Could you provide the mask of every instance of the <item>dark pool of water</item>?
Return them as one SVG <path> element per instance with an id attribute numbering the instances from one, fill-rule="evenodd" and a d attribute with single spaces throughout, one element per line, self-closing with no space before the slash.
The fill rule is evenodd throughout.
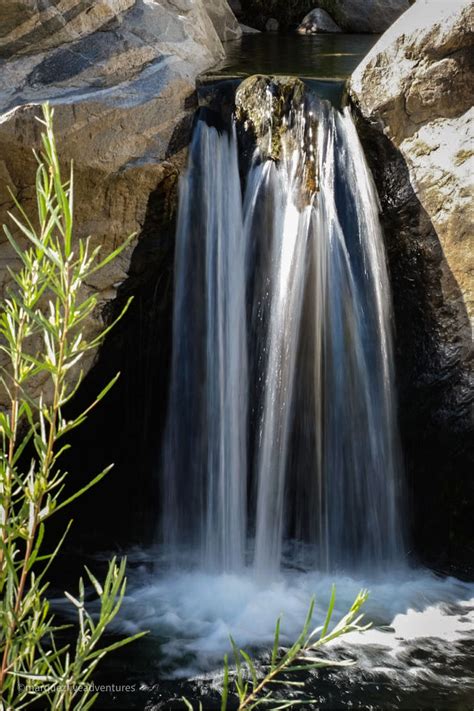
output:
<path id="1" fill-rule="evenodd" d="M 378 39 L 378 35 L 334 34 L 308 36 L 294 34 L 286 35 L 263 34 L 245 35 L 240 40 L 226 43 L 227 56 L 217 69 L 224 74 L 239 75 L 248 75 L 257 73 L 270 74 L 295 75 L 304 78 L 345 81 Z"/>
<path id="2" fill-rule="evenodd" d="M 228 78 L 243 78 L 255 74 L 286 75 L 297 76 L 305 80 L 317 95 L 330 101 L 333 105 L 338 106 L 342 103 L 346 81 L 354 70 L 378 39 L 378 35 L 337 34 L 329 35 L 302 36 L 295 33 L 288 35 L 261 34 L 245 35 L 239 40 L 226 43 L 226 58 L 218 65 L 201 77 L 200 84 L 208 84 Z"/>
<path id="3" fill-rule="evenodd" d="M 428 638 L 406 650 L 406 667 L 403 682 L 397 673 L 392 680 L 387 672 L 377 670 L 381 659 L 387 656 L 387 650 L 374 648 L 367 650 L 357 649 L 344 657 L 353 658 L 355 665 L 348 670 L 334 669 L 324 670 L 310 674 L 290 677 L 306 682 L 299 697 L 290 686 L 274 691 L 274 698 L 300 699 L 300 703 L 292 707 L 298 709 L 328 711 L 342 710 L 377 711 L 470 711 L 474 708 L 474 689 L 472 682 L 474 671 L 474 643 L 467 641 L 456 644 L 456 655 L 453 659 L 453 645 L 447 645 L 446 654 Z M 102 663 L 99 673 L 95 675 L 95 683 L 104 690 L 99 697 L 98 707 L 105 711 L 111 709 L 158 711 L 184 711 L 183 696 L 191 701 L 197 711 L 200 702 L 204 711 L 221 711 L 222 670 L 189 680 L 171 680 L 160 678 L 160 640 L 151 636 L 120 652 L 111 655 Z M 238 708 L 234 698 L 230 698 L 228 711 Z M 371 665 L 357 663 L 363 657 L 366 663 L 370 654 Z M 310 703 L 301 705 L 301 699 L 312 699 Z"/>
<path id="4" fill-rule="evenodd" d="M 166 569 L 157 548 L 149 551 L 130 550 L 128 558 L 128 588 L 116 628 L 106 636 L 105 645 L 140 629 L 150 631 L 144 638 L 107 656 L 94 676 L 96 690 L 100 692 L 97 708 L 155 711 L 184 710 L 183 696 L 191 700 L 196 711 L 201 701 L 204 711 L 219 711 L 223 669 L 219 661 L 229 649 L 227 634 L 230 629 L 239 641 L 255 632 L 261 635 L 268 617 L 271 628 L 279 612 L 283 611 L 283 632 L 286 620 L 295 626 L 289 637 L 294 640 L 301 627 L 311 592 L 317 596 L 316 622 L 325 614 L 330 581 L 336 581 L 338 605 L 344 613 L 362 582 L 343 575 L 289 571 L 267 589 L 252 583 L 244 576 L 202 574 L 199 569 L 173 575 Z M 299 677 L 305 683 L 301 696 L 315 700 L 309 704 L 293 706 L 300 709 L 395 711 L 423 710 L 470 711 L 474 708 L 474 640 L 473 635 L 474 585 L 414 568 L 364 580 L 372 591 L 365 607 L 366 619 L 374 622 L 374 627 L 356 638 L 343 640 L 340 647 L 324 652 L 337 658 L 352 658 L 356 665 L 345 669 L 330 669 Z M 68 603 L 58 604 L 63 594 L 58 590 L 55 606 L 59 620 L 69 623 L 74 619 L 74 611 Z M 87 559 L 87 564 L 101 580 L 105 575 L 105 561 L 111 554 Z M 241 644 L 256 659 L 261 659 L 261 649 L 271 649 L 271 634 L 267 642 L 257 648 L 246 641 Z M 69 570 L 71 581 L 65 586 L 74 592 L 83 557 Z M 221 626 L 226 642 L 216 653 L 214 664 L 206 662 L 211 651 L 221 646 Z M 293 687 L 282 687 L 279 693 L 294 699 L 297 692 Z M 96 608 L 92 600 L 88 605 L 91 612 Z M 231 701 L 229 711 L 237 707 Z"/>

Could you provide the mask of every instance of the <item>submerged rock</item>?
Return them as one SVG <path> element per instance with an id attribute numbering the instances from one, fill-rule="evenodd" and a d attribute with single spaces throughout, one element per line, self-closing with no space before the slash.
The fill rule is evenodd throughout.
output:
<path id="1" fill-rule="evenodd" d="M 331 33 L 342 32 L 341 28 L 337 25 L 329 14 L 324 10 L 320 8 L 316 8 L 307 14 L 297 29 L 297 33 L 304 34 Z"/>
<path id="2" fill-rule="evenodd" d="M 369 156 L 380 196 L 394 289 L 401 398 L 401 416 L 408 466 L 412 473 L 417 509 L 417 534 L 424 549 L 432 556 L 469 556 L 470 500 L 473 495 L 473 421 L 474 363 L 471 326 L 474 316 L 474 267 L 472 197 L 474 169 L 474 135 L 472 37 L 474 6 L 466 0 L 452 0 L 448 3 L 420 0 L 385 33 L 352 76 L 349 90 L 358 112 L 360 133 Z"/>
<path id="3" fill-rule="evenodd" d="M 242 34 L 259 34 L 261 31 L 257 29 L 244 24 L 240 23 L 240 27 L 242 32 Z"/>

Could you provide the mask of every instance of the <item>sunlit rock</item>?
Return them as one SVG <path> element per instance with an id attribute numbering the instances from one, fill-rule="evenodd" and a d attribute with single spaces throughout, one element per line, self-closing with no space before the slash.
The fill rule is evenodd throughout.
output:
<path id="1" fill-rule="evenodd" d="M 28 213 L 35 214 L 36 206 L 33 186 L 36 166 L 31 150 L 40 146 L 39 104 L 47 100 L 54 106 L 56 135 L 60 155 L 65 165 L 73 159 L 75 167 L 75 227 L 77 236 L 93 235 L 97 243 L 102 244 L 104 256 L 129 234 L 140 231 L 144 221 L 150 195 L 164 179 L 176 178 L 186 153 L 195 105 L 195 79 L 200 72 L 215 64 L 224 54 L 221 40 L 240 37 L 240 28 L 226 0 L 104 0 L 92 3 L 4 0 L 1 11 L 0 42 L 0 225 L 8 219 L 6 214 L 13 206 L 7 187 L 13 187 Z M 113 300 L 129 269 L 132 247 L 89 284 L 99 297 L 98 319 L 85 325 L 93 335 L 101 325 L 103 306 Z M 16 268 L 18 263 L 1 231 L 0 240 L 0 290 L 3 294 L 8 278 L 7 267 Z"/>

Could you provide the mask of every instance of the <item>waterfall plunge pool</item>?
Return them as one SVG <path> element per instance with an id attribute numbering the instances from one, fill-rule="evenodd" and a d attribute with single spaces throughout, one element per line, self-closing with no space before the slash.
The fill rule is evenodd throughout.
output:
<path id="1" fill-rule="evenodd" d="M 326 573 L 307 569 L 306 550 L 287 543 L 281 571 L 269 584 L 257 579 L 252 566 L 238 573 L 206 573 L 194 563 L 194 551 L 182 551 L 179 569 L 163 547 L 129 550 L 129 587 L 114 632 L 121 635 L 148 629 L 150 634 L 135 645 L 130 664 L 130 647 L 106 658 L 99 674 L 98 683 L 132 684 L 135 689 L 133 694 L 103 695 L 100 708 L 143 709 L 183 709 L 181 695 L 196 701 L 201 700 L 206 711 L 218 710 L 223 656 L 230 653 L 229 632 L 243 649 L 254 653 L 256 660 L 271 649 L 276 618 L 282 614 L 282 645 L 293 642 L 301 630 L 311 597 L 316 597 L 315 623 L 323 623 L 332 584 L 336 584 L 336 604 L 333 616 L 334 623 L 347 611 L 361 588 L 370 590 L 369 598 L 364 607 L 365 621 L 374 623 L 371 630 L 345 637 L 325 652 L 329 657 L 354 659 L 354 667 L 314 672 L 307 677 L 304 696 L 318 701 L 304 709 L 456 709 L 460 711 L 471 709 L 474 697 L 474 584 L 436 575 L 429 570 L 402 566 L 378 574 L 359 572 Z"/>

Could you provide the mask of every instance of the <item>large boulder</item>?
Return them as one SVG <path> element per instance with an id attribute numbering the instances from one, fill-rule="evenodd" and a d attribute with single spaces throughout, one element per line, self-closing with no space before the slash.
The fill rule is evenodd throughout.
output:
<path id="1" fill-rule="evenodd" d="M 205 4 L 207 12 L 217 32 L 220 39 L 224 42 L 238 39 L 242 36 L 242 31 L 233 10 L 227 1 L 219 0 L 205 0 Z"/>
<path id="2" fill-rule="evenodd" d="M 78 3 L 74 0 L 64 0 L 60 2 L 42 2 L 38 0 L 3 0 L 2 5 L 2 24 L 0 28 L 0 57 L 10 57 L 15 54 L 29 54 L 48 49 L 76 40 L 99 29 L 118 15 L 134 5 L 134 0 L 97 0 L 92 4 Z"/>
<path id="3" fill-rule="evenodd" d="M 102 245 L 104 256 L 131 232 L 140 233 L 149 205 L 150 196 L 163 181 L 172 189 L 183 163 L 196 102 L 195 81 L 197 75 L 220 60 L 224 54 L 221 40 L 241 33 L 226 0 L 100 0 L 91 4 L 74 0 L 2 0 L 0 36 L 0 225 L 8 220 L 6 212 L 13 207 L 7 188 L 12 187 L 28 212 L 35 212 L 34 188 L 35 164 L 31 149 L 40 147 L 40 126 L 36 119 L 41 113 L 40 104 L 47 100 L 54 106 L 56 135 L 61 158 L 65 165 L 73 159 L 75 168 L 75 223 L 77 236 L 93 235 L 95 241 Z M 114 298 L 120 285 L 127 277 L 133 245 L 121 257 L 92 279 L 89 286 L 99 297 L 97 319 L 86 324 L 91 336 L 102 324 L 103 307 Z M 16 267 L 17 261 L 0 230 L 0 293 L 8 281 L 7 267 Z"/>
<path id="4" fill-rule="evenodd" d="M 472 195 L 474 170 L 472 97 L 474 86 L 472 55 L 472 35 L 474 8 L 469 0 L 419 0 L 383 36 L 351 77 L 350 91 L 359 119 L 359 129 L 368 154 L 380 196 L 393 284 L 397 334 L 402 430 L 415 501 L 415 531 L 422 549 L 433 557 L 472 556 L 473 441 L 473 418 L 474 366 L 471 323 L 474 316 L 474 267 Z"/>

